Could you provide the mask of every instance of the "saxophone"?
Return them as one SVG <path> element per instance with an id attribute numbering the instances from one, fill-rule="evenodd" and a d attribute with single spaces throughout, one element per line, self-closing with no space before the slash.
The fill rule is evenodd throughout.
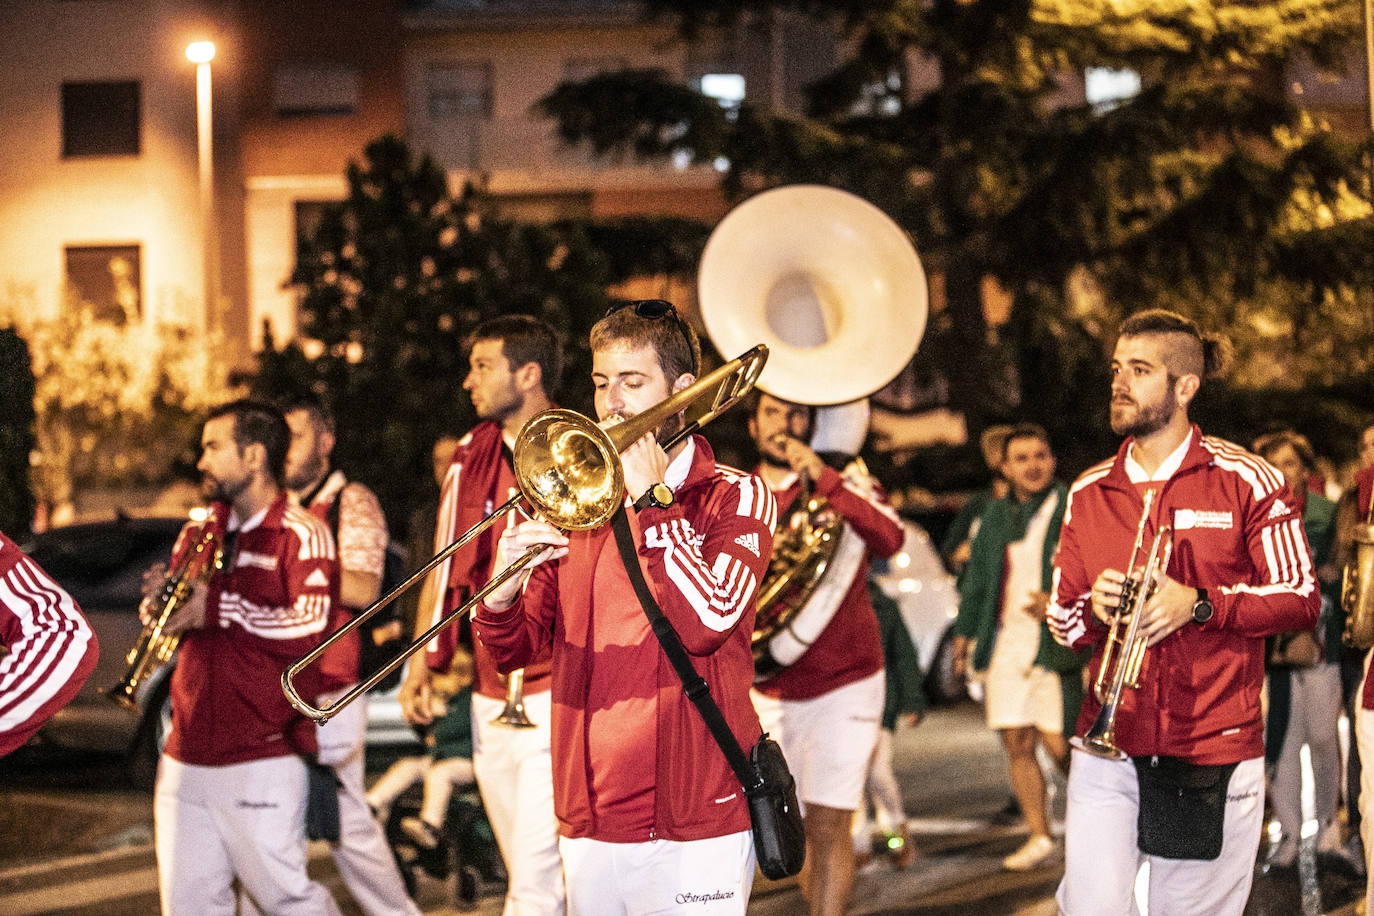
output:
<path id="1" fill-rule="evenodd" d="M 167 576 L 153 600 L 156 610 L 144 625 L 138 640 L 127 656 L 127 671 L 118 683 L 99 692 L 105 697 L 136 714 L 140 711 L 135 698 L 140 686 L 156 669 L 171 659 L 179 643 L 180 635 L 164 632 L 168 621 L 190 596 L 195 582 L 206 581 L 224 566 L 221 528 L 217 506 L 211 506 L 204 524 L 193 543 L 182 555 Z"/>
<path id="2" fill-rule="evenodd" d="M 1374 499 L 1371 499 L 1370 508 L 1363 522 L 1354 526 L 1352 535 L 1354 555 L 1343 571 L 1341 603 L 1347 619 L 1342 642 L 1356 649 L 1365 650 L 1374 645 Z"/>
<path id="3" fill-rule="evenodd" d="M 790 515 L 787 525 L 776 533 L 768 570 L 759 589 L 751 647 L 755 662 L 755 682 L 766 680 L 796 661 L 822 632 L 847 592 L 867 549 L 861 538 L 846 526 L 844 518 L 835 511 L 824 497 L 809 495 L 806 484 L 797 509 Z M 855 459 L 844 472 L 846 479 L 862 484 L 871 479 L 861 459 Z"/>

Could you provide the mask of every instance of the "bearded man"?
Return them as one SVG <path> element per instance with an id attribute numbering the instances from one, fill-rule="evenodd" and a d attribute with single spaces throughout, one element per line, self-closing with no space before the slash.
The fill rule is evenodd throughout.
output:
<path id="1" fill-rule="evenodd" d="M 1148 912 L 1241 914 L 1248 898 L 1263 817 L 1264 741 L 1260 696 L 1264 673 L 1264 636 L 1315 625 L 1320 595 L 1298 504 L 1280 471 L 1235 444 L 1202 434 L 1187 412 L 1204 379 L 1221 372 L 1229 345 L 1178 314 L 1156 309 L 1132 315 L 1121 328 L 1111 362 L 1110 420 L 1114 433 L 1127 437 L 1115 457 L 1084 472 L 1070 490 L 1056 561 L 1049 618 L 1055 639 L 1074 650 L 1093 647 L 1090 674 L 1098 675 L 1110 622 L 1136 604 L 1122 597 L 1128 576 L 1136 580 L 1159 530 L 1173 550 L 1140 611 L 1139 634 L 1146 644 L 1136 689 L 1123 689 L 1113 717 L 1090 692 L 1079 715 L 1068 784 L 1065 875 L 1056 896 L 1061 913 L 1098 915 L 1147 912 L 1135 899 L 1137 872 L 1148 863 Z M 1086 734 L 1104 735 L 1121 756 L 1105 756 L 1082 741 Z"/>

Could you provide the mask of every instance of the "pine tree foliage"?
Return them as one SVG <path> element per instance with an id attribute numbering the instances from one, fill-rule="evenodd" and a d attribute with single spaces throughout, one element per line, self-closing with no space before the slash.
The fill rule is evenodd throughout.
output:
<path id="1" fill-rule="evenodd" d="M 417 157 L 396 137 L 384 137 L 366 146 L 363 159 L 347 167 L 347 197 L 323 210 L 318 229 L 301 243 L 292 282 L 301 293 L 299 340 L 278 351 L 270 342 L 259 355 L 259 371 L 252 385 L 257 395 L 276 399 L 308 389 L 332 402 L 338 422 L 335 463 L 376 490 L 398 535 L 429 472 L 429 447 L 440 434 L 463 432 L 476 421 L 462 383 L 468 369 L 463 340 L 479 321 L 501 314 L 524 313 L 539 316 L 561 332 L 570 350 L 563 378 L 580 382 L 566 387 L 568 406 L 583 407 L 589 363 L 584 344 L 591 324 L 605 312 L 609 264 L 581 227 L 523 225 L 498 216 L 481 190 L 470 186 L 451 194 L 443 170 L 426 156 Z"/>
<path id="2" fill-rule="evenodd" d="M 1361 29 L 1361 5 L 1345 0 L 781 0 L 648 0 L 651 13 L 675 19 L 685 38 L 779 14 L 811 16 L 830 23 L 842 39 L 834 68 L 808 87 L 805 112 L 778 111 L 749 101 L 730 111 L 654 70 L 605 74 L 557 89 L 540 103 L 565 139 L 609 156 L 688 156 L 699 164 L 728 159 L 723 189 L 736 197 L 773 185 L 808 181 L 840 186 L 875 202 L 912 233 L 928 269 L 948 274 L 953 322 L 979 324 L 982 316 L 966 286 L 988 273 L 1016 292 L 1017 309 L 1035 309 L 1040 317 L 1009 326 L 1015 334 L 1043 335 L 1075 323 L 1103 338 L 1125 312 L 1168 304 L 1243 338 L 1252 382 L 1279 356 L 1311 350 L 1374 349 L 1370 330 L 1351 332 L 1352 315 L 1368 314 L 1374 234 L 1367 189 L 1368 159 L 1357 146 L 1308 119 L 1283 91 L 1286 68 L 1297 60 L 1344 73 L 1346 52 Z M 1143 90 L 1132 97 L 1096 106 L 1076 100 L 1068 87 L 1088 67 L 1128 68 L 1140 74 Z M 1363 373 L 1374 365 L 1363 355 L 1332 367 L 1299 358 L 1279 384 Z M 1086 276 L 1101 293 L 1097 313 L 1082 325 L 1082 305 L 1067 294 L 1074 276 Z M 933 88 L 918 87 L 910 77 L 918 68 L 939 73 Z"/>

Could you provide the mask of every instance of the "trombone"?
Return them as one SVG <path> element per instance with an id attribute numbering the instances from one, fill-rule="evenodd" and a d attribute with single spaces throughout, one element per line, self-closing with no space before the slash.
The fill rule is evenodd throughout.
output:
<path id="1" fill-rule="evenodd" d="M 378 683 L 429 642 L 439 631 L 468 613 L 546 549 L 545 545 L 533 545 L 515 562 L 497 573 L 459 608 L 437 622 L 394 658 L 328 706 L 316 707 L 301 697 L 293 680 L 330 647 L 402 595 L 524 499 L 559 528 L 588 531 L 606 523 L 623 503 L 625 484 L 618 453 L 715 389 L 708 411 L 687 424 L 663 445 L 666 451 L 737 403 L 753 388 L 768 357 L 768 346 L 760 344 L 643 412 L 605 430 L 581 414 L 565 409 L 549 409 L 531 418 L 520 430 L 513 451 L 515 476 L 520 491 L 434 556 L 430 561 L 335 632 L 305 656 L 288 667 L 282 675 L 282 690 L 294 708 L 321 725 Z"/>

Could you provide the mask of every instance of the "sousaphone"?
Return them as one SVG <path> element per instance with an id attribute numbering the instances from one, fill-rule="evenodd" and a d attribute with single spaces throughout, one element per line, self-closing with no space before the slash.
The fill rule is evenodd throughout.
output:
<path id="1" fill-rule="evenodd" d="M 785 400 L 819 407 L 811 445 L 816 450 L 857 455 L 868 426 L 867 396 L 887 385 L 911 360 L 923 335 L 928 313 L 927 279 L 909 235 L 877 207 L 848 192 L 818 185 L 793 185 L 762 192 L 733 209 L 714 230 L 704 250 L 699 273 L 699 309 L 708 334 L 722 353 L 763 341 L 771 354 L 757 387 Z M 798 659 L 825 628 L 851 584 L 865 554 L 862 541 L 821 499 L 807 498 L 776 535 L 770 569 L 760 589 L 753 640 L 757 679 L 765 679 Z M 861 491 L 873 482 L 857 459 L 842 472 L 850 486 Z"/>

